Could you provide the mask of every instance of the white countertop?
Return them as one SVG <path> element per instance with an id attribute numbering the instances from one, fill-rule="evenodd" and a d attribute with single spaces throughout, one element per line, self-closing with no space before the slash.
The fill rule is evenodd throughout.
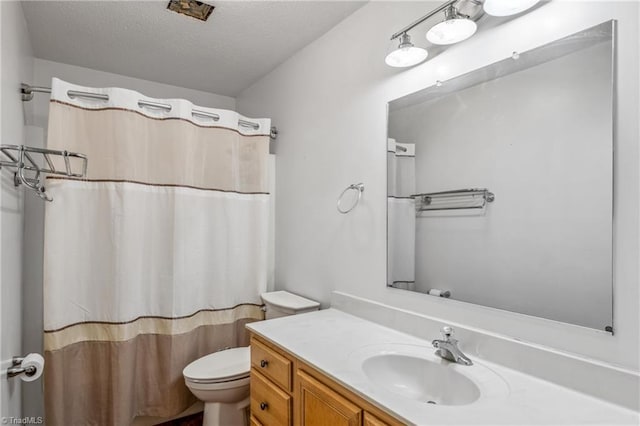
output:
<path id="1" fill-rule="evenodd" d="M 321 371 L 347 388 L 401 420 L 417 425 L 462 424 L 520 425 L 527 424 L 592 424 L 611 425 L 618 424 L 639 425 L 640 413 L 598 399 L 474 357 L 474 364 L 488 368 L 502 377 L 508 387 L 508 394 L 500 398 L 479 400 L 473 404 L 452 406 L 427 404 L 419 405 L 378 388 L 369 381 L 352 356 L 368 346 L 388 344 L 398 344 L 423 346 L 432 351 L 430 342 L 388 328 L 334 309 L 320 311 L 247 324 L 251 331 L 269 340 Z"/>

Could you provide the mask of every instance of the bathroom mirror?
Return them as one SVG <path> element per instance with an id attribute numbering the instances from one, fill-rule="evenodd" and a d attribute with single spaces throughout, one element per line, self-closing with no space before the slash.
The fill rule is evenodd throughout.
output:
<path id="1" fill-rule="evenodd" d="M 512 57 L 388 103 L 388 259 L 387 286 L 428 294 L 444 303 L 466 302 L 606 331 L 613 333 L 612 290 L 613 144 L 615 21 L 610 21 L 527 52 L 514 53 Z"/>

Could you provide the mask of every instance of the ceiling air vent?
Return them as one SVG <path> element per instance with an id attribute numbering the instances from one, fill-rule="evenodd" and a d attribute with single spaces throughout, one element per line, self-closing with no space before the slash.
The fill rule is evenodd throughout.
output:
<path id="1" fill-rule="evenodd" d="M 212 13 L 214 6 L 195 0 L 170 0 L 168 4 L 167 9 L 202 21 L 206 21 Z"/>

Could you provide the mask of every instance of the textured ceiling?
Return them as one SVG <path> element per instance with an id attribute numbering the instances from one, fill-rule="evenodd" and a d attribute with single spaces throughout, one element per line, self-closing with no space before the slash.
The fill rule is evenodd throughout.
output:
<path id="1" fill-rule="evenodd" d="M 216 7 L 208 21 L 203 22 L 166 10 L 167 1 L 24 1 L 22 4 L 35 57 L 165 83 L 230 96 L 236 95 L 303 47 L 319 37 L 365 3 L 361 1 L 209 1 Z"/>

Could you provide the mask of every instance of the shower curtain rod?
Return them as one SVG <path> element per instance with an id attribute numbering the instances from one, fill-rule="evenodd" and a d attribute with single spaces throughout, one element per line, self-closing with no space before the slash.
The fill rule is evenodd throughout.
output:
<path id="1" fill-rule="evenodd" d="M 32 101 L 34 93 L 51 93 L 51 88 L 42 86 L 33 86 L 22 83 L 21 86 L 21 91 L 22 101 Z M 66 93 L 71 97 L 80 97 L 103 100 L 109 100 L 109 96 L 106 94 L 100 94 L 87 92 L 75 91 L 70 90 Z M 171 110 L 171 105 L 161 103 L 139 100 L 137 105 Z M 204 111 L 197 110 L 193 109 L 192 114 L 198 116 L 204 116 L 218 120 L 220 117 L 216 114 Z M 259 124 L 249 121 L 240 119 L 238 122 L 239 126 L 250 127 L 256 130 L 259 129 Z M 277 137 L 278 131 L 276 127 L 272 126 L 270 129 L 270 138 L 275 140 Z"/>

